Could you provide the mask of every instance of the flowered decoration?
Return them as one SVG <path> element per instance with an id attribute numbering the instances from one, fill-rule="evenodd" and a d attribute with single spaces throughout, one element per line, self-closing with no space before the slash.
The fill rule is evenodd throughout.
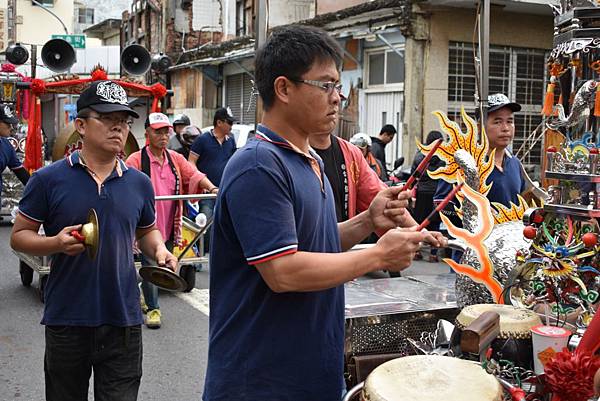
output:
<path id="1" fill-rule="evenodd" d="M 43 164 L 42 156 L 41 113 L 41 108 L 38 97 L 46 93 L 68 93 L 77 94 L 82 92 L 86 88 L 88 84 L 94 81 L 108 80 L 107 72 L 98 64 L 91 73 L 91 78 L 79 79 L 77 76 L 53 81 L 47 81 L 39 79 L 33 79 L 31 83 L 30 90 L 33 99 L 30 101 L 29 116 L 29 122 L 25 155 L 24 166 L 31 172 L 41 168 Z M 147 86 L 138 83 L 121 80 L 113 80 L 123 87 L 129 95 L 140 96 L 149 96 L 153 97 L 152 108 L 152 112 L 160 111 L 159 100 L 167 96 L 167 90 L 163 85 L 158 83 L 151 86 Z"/>
<path id="2" fill-rule="evenodd" d="M 553 393 L 552 401 L 588 401 L 594 394 L 593 383 L 593 379 L 596 372 L 600 367 L 600 358 L 589 353 L 579 352 L 570 352 L 566 347 L 563 351 L 556 353 L 552 359 L 546 364 L 544 370 L 546 382 L 549 391 Z"/>

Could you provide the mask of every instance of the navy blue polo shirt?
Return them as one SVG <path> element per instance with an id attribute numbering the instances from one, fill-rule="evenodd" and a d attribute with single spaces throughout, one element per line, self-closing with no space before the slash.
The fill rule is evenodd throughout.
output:
<path id="1" fill-rule="evenodd" d="M 204 173 L 215 186 L 220 186 L 222 174 L 228 161 L 236 150 L 235 139 L 231 136 L 226 137 L 222 144 L 216 139 L 212 130 L 204 133 L 195 139 L 191 146 L 190 152 L 198 156 L 198 160 L 196 164 L 198 170 Z"/>
<path id="2" fill-rule="evenodd" d="M 211 247 L 209 355 L 203 400 L 207 401 L 226 400 L 291 400 L 332 401 L 341 399 L 343 367 L 344 319 L 344 285 L 322 291 L 276 293 L 270 290 L 258 271 L 256 264 L 297 251 L 334 253 L 341 251 L 332 189 L 323 172 L 322 162 L 315 154 L 310 157 L 291 147 L 289 143 L 264 126 L 259 127 L 256 141 L 251 141 L 234 155 L 225 169 L 216 206 Z"/>
<path id="3" fill-rule="evenodd" d="M 134 169 L 128 169 L 120 159 L 111 175 L 100 186 L 91 176 L 79 156 L 79 152 L 75 152 L 71 156 L 35 172 L 29 180 L 19 205 L 19 212 L 26 218 L 43 224 L 46 235 L 53 236 L 59 233 L 64 227 L 87 222 L 88 209 L 94 208 L 98 215 L 100 240 L 97 258 L 91 261 L 86 252 L 73 256 L 60 253 L 51 256 L 51 267 L 45 292 L 45 306 L 42 324 L 51 325 L 86 326 L 112 325 L 122 327 L 141 324 L 143 320 L 139 304 L 139 292 L 132 250 L 136 229 L 151 227 L 155 222 L 154 193 L 149 177 Z"/>
<path id="4" fill-rule="evenodd" d="M 507 207 L 510 207 L 510 203 L 519 204 L 518 197 L 525 189 L 525 181 L 522 176 L 521 168 L 521 164 L 517 157 L 511 155 L 507 151 L 503 161 L 503 171 L 499 170 L 495 165 L 490 175 L 486 181 L 487 184 L 492 184 L 491 188 L 487 196 L 490 202 L 495 202 L 500 203 Z M 434 201 L 441 201 L 452 189 L 452 185 L 443 180 L 439 180 L 436 192 L 434 196 Z"/>
<path id="5" fill-rule="evenodd" d="M 13 170 L 23 167 L 16 154 L 15 150 L 8 140 L 4 137 L 0 137 L 0 173 L 3 172 L 6 167 L 7 167 Z M 0 174 L 0 194 L 3 187 L 2 175 Z"/>

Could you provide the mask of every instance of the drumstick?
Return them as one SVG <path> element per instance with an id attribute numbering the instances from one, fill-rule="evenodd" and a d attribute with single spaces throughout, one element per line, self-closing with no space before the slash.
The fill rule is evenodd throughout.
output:
<path id="1" fill-rule="evenodd" d="M 430 220 L 434 217 L 436 213 L 440 212 L 450 201 L 462 187 L 465 184 L 462 182 L 456 186 L 438 205 L 419 225 L 416 230 L 418 232 L 422 231 L 425 228 L 430 224 Z"/>
<path id="2" fill-rule="evenodd" d="M 401 191 L 405 191 L 411 189 L 415 182 L 423 173 L 428 166 L 430 162 L 436 151 L 439 147 L 443 141 L 442 139 L 438 139 L 433 143 L 433 147 L 431 149 L 425 157 L 419 164 L 416 169 L 411 175 L 407 181 L 403 186 Z"/>

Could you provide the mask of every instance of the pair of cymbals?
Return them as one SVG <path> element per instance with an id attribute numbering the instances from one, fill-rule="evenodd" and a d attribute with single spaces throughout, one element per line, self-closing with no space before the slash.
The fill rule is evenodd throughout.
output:
<path id="1" fill-rule="evenodd" d="M 171 291 L 182 291 L 188 286 L 185 280 L 168 268 L 157 266 L 143 266 L 139 272 L 143 279 L 149 281 L 163 289 Z M 88 222 L 82 225 L 81 231 L 72 231 L 71 234 L 79 240 L 85 245 L 87 254 L 91 259 L 95 259 L 97 255 L 99 244 L 99 225 L 97 213 L 94 209 L 90 209 L 88 213 Z"/>

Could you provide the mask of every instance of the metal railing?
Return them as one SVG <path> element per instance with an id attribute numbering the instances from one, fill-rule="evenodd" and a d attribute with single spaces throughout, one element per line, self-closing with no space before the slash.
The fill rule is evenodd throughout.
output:
<path id="1" fill-rule="evenodd" d="M 216 199 L 217 194 L 185 194 L 183 195 L 164 195 L 156 196 L 155 199 L 156 201 L 175 200 L 199 200 Z"/>

